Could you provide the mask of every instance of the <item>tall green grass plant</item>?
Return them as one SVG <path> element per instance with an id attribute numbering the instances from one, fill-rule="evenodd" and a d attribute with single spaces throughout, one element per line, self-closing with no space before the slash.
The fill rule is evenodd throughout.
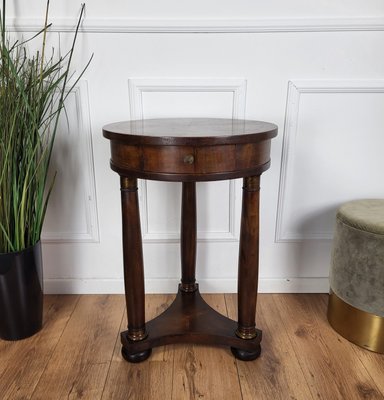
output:
<path id="1" fill-rule="evenodd" d="M 88 66 L 91 60 L 74 81 L 71 75 L 71 65 L 75 46 L 85 6 L 82 5 L 71 47 L 65 55 L 57 54 L 52 50 L 47 58 L 47 36 L 50 26 L 48 22 L 49 0 L 46 1 L 45 20 L 42 30 L 28 40 L 21 41 L 11 40 L 6 24 L 6 1 L 3 0 L 0 12 L 1 29 L 0 50 L 0 253 L 16 252 L 34 245 L 40 238 L 48 201 L 54 182 L 54 178 L 48 182 L 48 171 L 60 115 L 64 108 L 65 100 Z M 31 39 L 35 40 L 40 37 L 41 43 L 40 48 L 31 55 L 28 46 Z"/>

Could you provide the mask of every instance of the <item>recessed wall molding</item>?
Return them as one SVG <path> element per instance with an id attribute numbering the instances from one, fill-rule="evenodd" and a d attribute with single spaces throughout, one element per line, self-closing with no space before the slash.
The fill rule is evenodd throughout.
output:
<path id="1" fill-rule="evenodd" d="M 131 119 L 142 119 L 144 115 L 143 102 L 143 93 L 148 92 L 210 92 L 232 93 L 233 97 L 232 110 L 232 119 L 242 119 L 245 117 L 246 101 L 246 80 L 242 78 L 132 78 L 128 80 Z"/>
<path id="2" fill-rule="evenodd" d="M 196 92 L 232 93 L 231 116 L 234 119 L 241 119 L 245 118 L 246 101 L 246 80 L 242 78 L 132 78 L 128 80 L 131 119 L 141 119 L 144 117 L 143 94 L 150 92 L 163 93 L 171 92 L 175 93 Z M 199 231 L 197 241 L 237 241 L 239 236 L 235 221 L 236 201 L 236 180 L 228 181 L 228 201 L 229 205 L 228 216 L 228 229 L 225 231 Z M 178 242 L 180 236 L 179 232 L 170 232 L 166 231 L 158 232 L 151 232 L 149 225 L 148 208 L 147 181 L 141 179 L 139 188 L 142 225 L 143 240 L 147 242 Z"/>
<path id="3" fill-rule="evenodd" d="M 81 31 L 89 33 L 269 33 L 292 32 L 328 32 L 369 31 L 384 31 L 384 17 L 367 17 L 330 17 L 308 18 L 271 18 L 267 17 L 256 19 L 165 19 L 158 18 L 152 19 L 128 18 L 103 19 L 95 18 L 87 18 L 82 22 Z M 41 20 L 30 18 L 9 18 L 8 23 L 10 30 L 25 32 L 40 31 L 42 24 Z M 61 32 L 73 32 L 75 28 L 74 19 L 51 18 L 52 26 L 50 31 Z"/>
<path id="4" fill-rule="evenodd" d="M 197 242 L 229 242 L 238 241 L 239 237 L 238 227 L 235 222 L 236 202 L 236 180 L 230 180 L 228 183 L 228 201 L 229 205 L 228 216 L 228 227 L 226 231 L 216 231 L 212 230 L 208 231 L 197 231 Z M 140 180 L 139 185 L 140 201 L 141 219 L 142 237 L 144 242 L 161 243 L 178 243 L 180 239 L 180 232 L 170 232 L 168 231 L 154 232 L 150 230 L 148 206 L 147 181 L 143 180 Z M 175 210 L 175 212 L 181 212 L 181 210 Z"/>
<path id="5" fill-rule="evenodd" d="M 300 106 L 302 102 L 301 97 L 306 94 L 330 94 L 334 93 L 339 94 L 363 94 L 384 93 L 384 80 L 293 80 L 288 82 L 288 91 L 284 129 L 280 179 L 276 222 L 275 243 L 290 242 L 295 242 L 309 239 L 316 240 L 331 240 L 333 236 L 333 231 L 315 232 L 307 232 L 304 234 L 300 234 L 290 231 L 288 226 L 288 217 L 290 213 L 289 204 L 287 200 L 289 183 L 292 180 L 295 155 L 299 116 L 301 111 Z"/>
<path id="6" fill-rule="evenodd" d="M 81 156 L 81 168 L 78 172 L 78 179 L 82 182 L 78 187 L 82 192 L 81 196 L 85 223 L 84 229 L 62 230 L 57 225 L 57 229 L 50 231 L 43 229 L 42 238 L 43 242 L 48 243 L 94 242 L 99 242 L 99 228 L 97 210 L 94 167 L 92 143 L 91 125 L 90 121 L 88 87 L 86 80 L 81 80 L 73 89 L 68 98 L 68 102 L 72 98 L 75 103 L 75 115 L 68 115 L 68 119 L 76 121 L 76 125 L 75 129 L 71 130 L 70 134 L 75 136 L 75 143 L 76 149 Z M 63 198 L 62 201 L 71 201 L 70 198 Z M 55 185 L 61 184 L 57 179 Z M 58 131 L 58 136 L 62 133 Z M 55 147 L 54 149 L 53 158 L 55 151 Z"/>

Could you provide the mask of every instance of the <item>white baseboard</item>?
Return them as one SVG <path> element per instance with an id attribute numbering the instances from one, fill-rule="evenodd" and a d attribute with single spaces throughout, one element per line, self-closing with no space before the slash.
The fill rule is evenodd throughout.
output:
<path id="1" fill-rule="evenodd" d="M 47 294 L 120 294 L 124 293 L 124 283 L 122 279 L 46 279 L 44 282 L 44 292 Z M 329 280 L 325 277 L 318 278 L 297 278 L 275 279 L 261 278 L 259 282 L 259 293 L 329 293 Z M 235 293 L 237 290 L 237 279 L 199 279 L 200 292 L 205 293 Z M 179 279 L 172 278 L 170 279 L 147 279 L 145 283 L 146 293 L 176 293 L 179 281 Z"/>

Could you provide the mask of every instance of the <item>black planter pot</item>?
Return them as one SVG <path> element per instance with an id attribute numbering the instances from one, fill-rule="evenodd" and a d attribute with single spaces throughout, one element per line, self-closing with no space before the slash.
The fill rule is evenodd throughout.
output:
<path id="1" fill-rule="evenodd" d="M 38 332 L 42 327 L 43 299 L 43 281 L 41 247 L 40 241 L 33 246 L 19 252 L 0 254 L 0 338 L 6 340 L 18 340 L 26 338 Z"/>

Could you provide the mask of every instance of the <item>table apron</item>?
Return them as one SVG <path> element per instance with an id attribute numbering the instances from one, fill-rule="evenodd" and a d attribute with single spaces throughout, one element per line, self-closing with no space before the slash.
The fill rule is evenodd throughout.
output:
<path id="1" fill-rule="evenodd" d="M 198 147 L 200 146 L 149 146 L 131 145 L 117 141 L 111 141 L 111 168 L 121 175 L 145 179 L 172 181 L 204 181 L 228 179 L 258 175 L 270 167 L 270 150 L 271 140 L 265 140 L 260 142 L 243 144 L 232 144 Z"/>

